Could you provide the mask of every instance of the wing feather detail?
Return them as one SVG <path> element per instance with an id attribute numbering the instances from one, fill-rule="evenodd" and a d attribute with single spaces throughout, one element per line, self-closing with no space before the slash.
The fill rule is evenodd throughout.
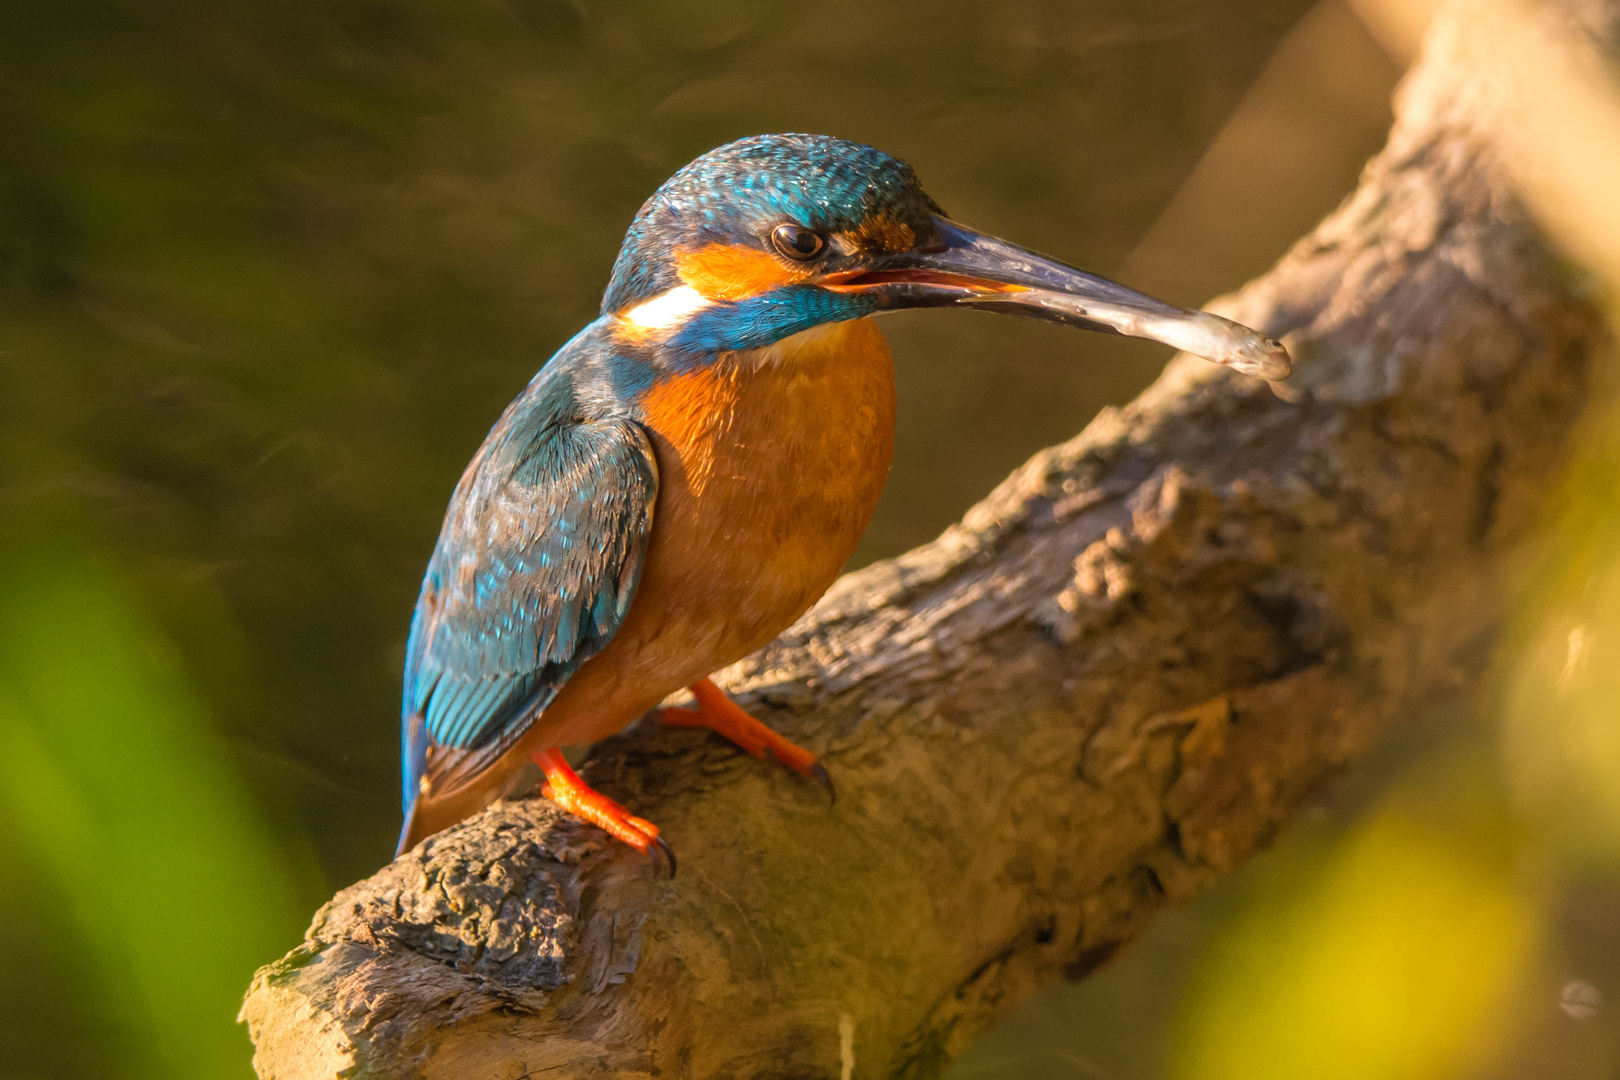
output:
<path id="1" fill-rule="evenodd" d="M 659 484 L 656 462 L 645 430 L 628 418 L 543 420 L 515 407 L 496 427 L 458 486 L 423 583 L 408 640 L 402 712 L 404 803 L 407 819 L 425 781 L 435 797 L 460 789 L 495 762 L 532 724 L 577 668 L 604 647 L 623 621 L 639 582 Z"/>

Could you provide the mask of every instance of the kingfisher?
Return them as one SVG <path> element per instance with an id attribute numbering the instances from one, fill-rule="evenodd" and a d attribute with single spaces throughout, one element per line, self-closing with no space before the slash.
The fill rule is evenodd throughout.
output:
<path id="1" fill-rule="evenodd" d="M 852 554 L 872 515 L 892 462 L 896 407 L 892 357 L 873 316 L 920 306 L 981 309 L 1154 340 L 1270 380 L 1287 376 L 1290 358 L 1278 342 L 1213 314 L 1179 308 L 950 220 L 905 162 L 866 145 L 827 136 L 786 134 L 748 137 L 703 154 L 664 183 L 634 215 L 610 276 L 598 317 L 558 350 L 501 415 L 456 485 L 422 584 L 407 642 L 402 704 L 403 826 L 397 854 L 476 812 L 502 793 L 530 760 L 544 773 L 542 795 L 642 852 L 676 861 L 657 826 L 588 786 L 567 763 L 562 747 L 599 741 L 644 716 L 684 686 L 696 704 L 660 710 L 663 723 L 710 728 L 750 753 L 832 787 L 818 758 L 748 715 L 708 677 L 766 644 L 820 599 Z"/>

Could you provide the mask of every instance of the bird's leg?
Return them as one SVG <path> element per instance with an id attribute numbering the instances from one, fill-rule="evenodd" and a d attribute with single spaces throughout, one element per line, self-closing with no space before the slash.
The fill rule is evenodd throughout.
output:
<path id="1" fill-rule="evenodd" d="M 625 807 L 590 787 L 570 766 L 559 748 L 552 748 L 534 754 L 533 759 L 544 772 L 547 779 L 541 790 L 542 795 L 566 811 L 599 827 L 643 853 L 655 846 L 669 861 L 672 877 L 675 871 L 675 857 L 665 841 L 660 838 L 658 827 L 649 821 L 631 814 Z"/>
<path id="2" fill-rule="evenodd" d="M 830 776 L 814 754 L 781 736 L 738 706 L 708 677 L 689 687 L 697 702 L 696 708 L 666 708 L 658 711 L 659 720 L 667 725 L 710 728 L 758 759 L 764 760 L 768 753 L 781 763 L 802 775 L 813 779 L 835 798 Z"/>

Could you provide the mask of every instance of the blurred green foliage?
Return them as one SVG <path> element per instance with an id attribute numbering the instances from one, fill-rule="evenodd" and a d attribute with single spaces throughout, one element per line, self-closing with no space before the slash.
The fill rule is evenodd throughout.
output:
<path id="1" fill-rule="evenodd" d="M 1538 843 L 1570 866 L 1620 872 L 1620 408 L 1599 406 L 1588 419 L 1581 452 L 1555 497 L 1540 565 L 1514 627 L 1502 682 L 1503 756 L 1513 790 Z"/>
<path id="2" fill-rule="evenodd" d="M 1507 1044 L 1509 991 L 1527 970 L 1539 927 L 1537 905 L 1515 880 L 1499 814 L 1448 829 L 1459 808 L 1478 813 L 1489 806 L 1455 778 L 1425 776 L 1422 791 L 1397 792 L 1374 807 L 1334 848 L 1299 868 L 1300 851 L 1288 850 L 1259 876 L 1240 910 L 1217 934 L 1190 985 L 1172 1076 L 1193 1080 L 1235 1077 L 1379 1078 L 1417 1080 L 1461 1075 L 1492 1060 Z"/>
<path id="3" fill-rule="evenodd" d="M 10 840 L 0 851 L 9 957 L 28 956 L 33 963 L 0 966 L 0 1005 L 17 1028 L 7 1040 L 7 1076 L 47 1073 L 66 1056 L 80 1075 L 168 1078 L 241 1075 L 245 1043 L 228 1025 L 231 1003 L 254 968 L 296 934 L 307 916 L 288 860 L 248 796 L 227 749 L 186 675 L 179 652 L 147 618 L 124 575 L 69 531 L 38 525 L 0 551 L 0 742 L 0 828 Z M 33 1033 L 56 1032 L 61 1045 L 22 1037 L 22 1018 L 31 1019 Z M 59 948 L 78 962 L 60 964 Z"/>

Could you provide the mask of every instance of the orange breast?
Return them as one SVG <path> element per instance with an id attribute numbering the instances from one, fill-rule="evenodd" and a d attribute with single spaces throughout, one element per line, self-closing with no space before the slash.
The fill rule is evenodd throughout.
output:
<path id="1" fill-rule="evenodd" d="M 707 369 L 659 382 L 641 401 L 660 467 L 660 494 L 640 588 L 624 623 L 604 651 L 581 667 L 523 742 L 534 747 L 590 741 L 615 732 L 668 694 L 757 649 L 783 630 L 822 595 L 844 566 L 870 520 L 892 460 L 895 409 L 893 371 L 887 344 L 869 319 L 818 327 L 762 350 L 723 356 Z"/>

